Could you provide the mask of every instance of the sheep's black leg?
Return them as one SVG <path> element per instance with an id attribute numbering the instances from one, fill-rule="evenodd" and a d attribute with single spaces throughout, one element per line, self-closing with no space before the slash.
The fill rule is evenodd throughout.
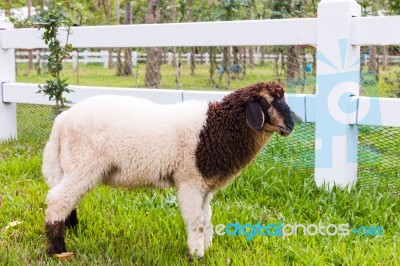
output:
<path id="1" fill-rule="evenodd" d="M 57 222 L 50 223 L 46 223 L 45 226 L 46 235 L 47 237 L 49 246 L 47 252 L 50 255 L 59 254 L 65 252 L 66 252 L 65 242 L 64 238 L 65 230 L 65 225 L 66 227 L 65 221 L 55 221 Z"/>
<path id="2" fill-rule="evenodd" d="M 66 222 L 66 227 L 69 228 L 74 228 L 78 223 L 77 212 L 75 208 L 69 215 L 67 218 L 65 224 Z"/>

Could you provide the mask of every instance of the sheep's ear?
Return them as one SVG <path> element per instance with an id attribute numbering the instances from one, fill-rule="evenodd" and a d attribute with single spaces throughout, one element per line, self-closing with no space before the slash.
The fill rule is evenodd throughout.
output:
<path id="1" fill-rule="evenodd" d="M 251 101 L 246 104 L 246 121 L 250 128 L 254 130 L 261 130 L 264 124 L 264 115 L 262 109 L 260 105 L 257 101 Z"/>

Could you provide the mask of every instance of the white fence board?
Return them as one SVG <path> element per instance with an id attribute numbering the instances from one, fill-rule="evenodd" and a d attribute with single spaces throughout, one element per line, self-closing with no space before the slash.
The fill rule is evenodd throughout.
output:
<path id="1" fill-rule="evenodd" d="M 305 121 L 308 122 L 316 122 L 316 96 L 314 95 L 307 95 L 306 98 L 306 104 L 305 111 L 306 109 Z"/>
<path id="2" fill-rule="evenodd" d="M 364 117 L 359 117 L 359 121 L 357 121 L 357 124 L 362 125 L 386 126 L 393 127 L 400 127 L 400 99 L 394 98 L 388 98 L 366 97 L 359 97 L 358 110 L 358 114 L 369 114 Z M 372 106 L 375 109 L 370 110 Z"/>
<path id="3" fill-rule="evenodd" d="M 356 45 L 385 45 L 400 44 L 400 16 L 390 16 L 386 17 L 382 16 L 380 17 L 362 17 L 352 18 L 351 29 L 351 44 Z"/>
<path id="4" fill-rule="evenodd" d="M 183 91 L 183 96 L 182 100 L 185 101 L 195 100 L 214 101 L 219 101 L 228 94 L 229 94 L 229 91 Z"/>
<path id="5" fill-rule="evenodd" d="M 91 48 L 110 47 L 157 47 L 180 46 L 200 46 L 265 45 L 287 45 L 316 44 L 316 23 L 317 19 L 313 18 L 301 19 L 257 20 L 213 22 L 177 23 L 142 25 L 95 26 L 79 27 L 73 27 L 71 35 L 69 39 L 71 44 L 76 48 L 93 47 Z M 44 30 L 30 29 L 15 29 L 0 32 L 1 38 L 1 47 L 5 49 L 15 48 L 22 49 L 47 48 L 41 37 Z M 60 38 L 63 42 L 66 38 L 66 31 L 60 30 Z"/>
<path id="6" fill-rule="evenodd" d="M 64 96 L 70 101 L 76 103 L 92 96 L 99 95 L 119 95 L 134 96 L 147 99 L 157 103 L 166 104 L 170 104 L 182 101 L 182 91 L 178 90 L 143 89 L 141 88 L 136 89 L 126 88 L 95 87 L 84 86 L 68 86 L 75 92 Z M 5 83 L 3 86 L 3 101 L 7 102 L 26 103 L 48 105 L 54 105 L 54 101 L 49 101 L 47 97 L 37 93 L 38 89 L 38 84 L 22 83 Z"/>
<path id="7" fill-rule="evenodd" d="M 133 96 L 150 100 L 157 103 L 166 104 L 170 104 L 185 101 L 195 100 L 202 101 L 219 101 L 230 92 L 228 91 L 196 91 L 178 90 L 156 89 L 130 88 L 97 87 L 83 86 L 68 86 L 75 92 L 65 96 L 69 101 L 76 103 L 92 96 L 99 95 L 118 95 Z M 48 97 L 38 93 L 38 84 L 22 83 L 3 83 L 3 102 L 49 105 L 54 105 L 54 101 L 49 101 Z M 288 103 L 294 112 L 305 121 L 305 101 L 306 95 L 292 95 L 286 95 Z"/>
<path id="8" fill-rule="evenodd" d="M 292 111 L 296 113 L 296 115 L 300 117 L 303 122 L 307 121 L 306 120 L 306 94 L 286 94 L 286 99 Z"/>
<path id="9" fill-rule="evenodd" d="M 133 96 L 147 99 L 157 103 L 166 104 L 170 104 L 185 101 L 195 100 L 210 101 L 219 101 L 230 91 L 198 91 L 176 90 L 133 88 L 94 87 L 86 86 L 71 86 L 69 87 L 76 92 L 66 96 L 69 100 L 76 103 L 92 96 L 99 95 L 118 95 Z M 400 116 L 394 114 L 400 114 L 400 99 L 392 98 L 356 97 L 358 101 L 358 114 L 364 114 L 369 113 L 369 116 L 357 115 L 357 125 L 370 125 L 381 126 L 400 127 Z M 54 101 L 49 101 L 47 96 L 37 93 L 38 89 L 37 84 L 23 83 L 3 83 L 3 102 L 18 103 L 40 104 L 45 105 L 53 105 Z M 305 122 L 315 122 L 316 104 L 316 99 L 315 95 L 303 94 L 288 94 L 286 95 L 290 108 Z M 370 110 L 370 106 L 379 106 L 379 108 Z"/>

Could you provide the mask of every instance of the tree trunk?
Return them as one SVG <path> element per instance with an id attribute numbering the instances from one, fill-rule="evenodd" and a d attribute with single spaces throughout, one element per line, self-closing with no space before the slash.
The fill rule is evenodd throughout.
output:
<path id="1" fill-rule="evenodd" d="M 305 91 L 305 87 L 307 79 L 306 66 L 307 64 L 306 51 L 303 47 L 301 54 L 302 54 L 302 63 L 301 67 L 302 79 L 302 83 L 301 93 L 304 93 Z"/>
<path id="2" fill-rule="evenodd" d="M 377 51 L 376 46 L 369 46 L 370 54 L 368 65 L 368 72 L 374 74 L 378 73 L 377 72 Z"/>
<path id="3" fill-rule="evenodd" d="M 289 49 L 287 55 L 287 60 L 286 77 L 287 81 L 294 78 L 298 77 L 298 76 L 300 72 L 299 51 L 299 47 L 297 46 L 289 46 Z"/>
<path id="4" fill-rule="evenodd" d="M 216 47 L 209 47 L 209 65 L 210 63 L 209 74 L 210 74 L 209 79 L 210 84 L 214 87 L 216 87 L 216 84 L 214 76 L 215 75 L 215 71 L 217 68 L 215 57 L 216 51 Z M 208 18 L 211 22 L 212 15 L 211 17 L 211 8 L 209 8 L 207 14 L 208 12 Z M 211 0 L 207 0 L 208 6 L 211 6 Z"/>
<path id="5" fill-rule="evenodd" d="M 230 88 L 231 77 L 230 76 L 230 70 L 231 60 L 230 47 L 224 46 L 226 47 L 222 47 L 222 57 L 223 55 L 222 64 L 223 72 L 220 76 L 220 83 L 222 80 L 222 78 L 225 74 L 227 79 L 226 86 L 222 86 L 223 88 L 228 89 Z"/>
<path id="6" fill-rule="evenodd" d="M 279 72 L 279 76 L 282 76 L 285 71 L 286 67 L 285 55 L 284 50 L 281 46 L 279 49 L 280 53 L 281 65 L 281 72 Z"/>
<path id="7" fill-rule="evenodd" d="M 265 54 L 265 48 L 266 47 L 262 46 L 260 48 L 260 57 L 261 55 L 260 61 L 260 65 L 263 66 L 264 66 L 265 62 L 264 58 Z"/>
<path id="8" fill-rule="evenodd" d="M 161 48 L 154 47 L 152 48 L 146 48 L 147 54 L 146 66 L 145 83 L 144 81 L 145 87 L 154 88 L 160 88 L 161 84 Z M 158 6 L 161 0 L 148 0 L 148 4 L 146 18 L 146 24 L 154 24 L 158 22 L 160 18 L 160 10 Z"/>
<path id="9" fill-rule="evenodd" d="M 175 70 L 175 77 L 176 89 L 180 89 L 182 88 L 181 79 L 181 64 L 182 66 L 181 62 L 180 55 L 179 56 L 178 62 L 175 68 L 176 72 Z"/>
<path id="10" fill-rule="evenodd" d="M 249 47 L 243 47 L 242 50 L 242 55 L 243 55 L 242 59 L 243 75 L 243 79 L 246 75 L 247 67 L 247 56 L 248 52 L 249 48 L 248 50 Z"/>
<path id="11" fill-rule="evenodd" d="M 365 52 L 364 47 L 361 47 L 360 50 L 360 56 L 361 54 L 360 63 L 360 70 L 363 70 L 365 68 L 366 64 Z"/>
<path id="12" fill-rule="evenodd" d="M 274 70 L 276 78 L 280 77 L 279 76 L 279 57 L 280 53 L 277 53 L 274 61 Z"/>
<path id="13" fill-rule="evenodd" d="M 117 74 L 118 76 L 122 76 L 123 74 L 123 68 L 121 56 L 121 49 L 117 49 L 116 54 L 117 52 Z"/>
<path id="14" fill-rule="evenodd" d="M 316 60 L 317 62 L 316 55 L 316 49 L 314 50 L 312 50 L 312 55 L 313 59 L 312 66 L 312 75 L 316 75 L 316 63 L 317 65 Z"/>
<path id="15" fill-rule="evenodd" d="M 253 69 L 254 67 L 254 48 L 250 46 L 249 47 L 248 51 L 249 55 L 249 65 L 250 69 Z"/>
<path id="16" fill-rule="evenodd" d="M 384 70 L 385 71 L 388 64 L 388 46 L 386 45 L 384 45 L 383 48 L 382 64 L 382 70 Z"/>
<path id="17" fill-rule="evenodd" d="M 196 51 L 195 47 L 191 47 L 190 58 L 190 65 L 191 75 L 194 76 L 195 74 L 195 68 L 196 66 L 195 61 L 195 57 Z"/>
<path id="18" fill-rule="evenodd" d="M 105 14 L 106 14 L 107 24 L 111 24 L 111 7 L 110 0 L 104 0 L 103 2 L 103 6 Z M 113 50 L 112 48 L 108 48 L 108 61 L 107 65 L 109 69 L 111 69 L 113 65 L 113 58 L 112 56 Z"/>
<path id="19" fill-rule="evenodd" d="M 117 76 L 122 76 L 123 74 L 123 70 L 121 56 L 121 49 L 117 49 L 116 51 L 117 55 Z M 116 0 L 116 24 L 119 25 L 120 23 L 120 1 L 118 0 Z"/>
<path id="20" fill-rule="evenodd" d="M 233 64 L 238 65 L 239 63 L 239 48 L 238 46 L 234 46 L 232 47 L 233 59 Z"/>
<path id="21" fill-rule="evenodd" d="M 236 79 L 239 78 L 239 75 L 241 71 L 240 65 L 239 56 L 240 51 L 238 46 L 234 46 L 232 47 L 233 59 L 233 67 L 234 68 L 230 69 L 234 74 L 234 76 Z"/>
<path id="22" fill-rule="evenodd" d="M 29 71 L 33 70 L 33 52 L 34 51 L 30 50 L 28 52 L 28 67 Z M 27 0 L 27 4 L 28 14 L 29 18 L 31 16 L 32 2 L 32 0 Z"/>
<path id="23" fill-rule="evenodd" d="M 125 48 L 124 55 L 125 59 L 124 61 L 123 74 L 124 76 L 128 76 L 132 75 L 132 60 L 131 56 L 132 50 L 131 48 Z M 131 1 L 127 1 L 125 4 L 125 24 L 130 25 L 128 24 L 132 24 L 132 10 Z"/>
<path id="24" fill-rule="evenodd" d="M 172 23 L 176 23 L 176 0 L 172 0 L 172 13 L 171 15 L 172 19 Z M 175 67 L 177 66 L 176 57 L 176 48 L 174 45 L 172 55 L 172 66 Z M 180 66 L 179 67 L 180 69 Z"/>
<path id="25" fill-rule="evenodd" d="M 10 17 L 11 15 L 11 1 L 9 0 L 5 0 L 6 5 L 5 6 L 5 15 L 6 17 Z"/>
<path id="26" fill-rule="evenodd" d="M 249 46 L 248 48 L 249 62 L 249 66 L 251 70 L 254 68 L 254 55 L 253 51 L 254 51 L 253 47 Z M 248 1 L 249 5 L 247 8 L 247 19 L 250 20 L 252 19 L 252 11 L 254 7 L 252 3 L 252 1 Z"/>
<path id="27" fill-rule="evenodd" d="M 108 23 L 112 22 L 111 21 L 111 9 L 110 0 L 104 0 L 103 3 L 103 8 L 106 16 L 107 22 Z"/>
<path id="28" fill-rule="evenodd" d="M 190 65 L 191 75 L 194 76 L 195 74 L 195 66 L 196 68 L 195 61 L 195 56 L 196 50 L 195 52 L 195 47 L 191 47 L 190 52 Z M 189 8 L 188 13 L 189 22 L 193 22 L 194 21 L 193 14 L 193 0 L 188 0 L 188 4 Z"/>
<path id="29" fill-rule="evenodd" d="M 215 69 L 217 68 L 216 63 L 215 56 L 216 52 L 216 48 L 214 47 L 210 47 L 209 50 L 209 57 L 210 67 L 209 71 L 210 75 L 209 79 L 212 86 L 215 86 L 215 78 L 214 80 Z"/>
<path id="30" fill-rule="evenodd" d="M 116 0 L 116 10 L 115 8 L 116 14 L 116 24 L 119 25 L 120 23 L 120 1 L 118 0 Z"/>

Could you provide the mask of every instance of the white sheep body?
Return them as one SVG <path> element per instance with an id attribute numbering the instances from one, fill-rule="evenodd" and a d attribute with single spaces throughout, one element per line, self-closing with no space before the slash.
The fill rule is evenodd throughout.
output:
<path id="1" fill-rule="evenodd" d="M 293 120 L 283 95 L 283 87 L 275 83 L 259 83 L 231 93 L 220 102 L 212 103 L 192 101 L 170 105 L 162 105 L 134 97 L 114 96 L 98 96 L 87 99 L 77 104 L 57 117 L 44 152 L 42 171 L 50 188 L 46 200 L 47 205 L 45 221 L 46 233 L 49 243 L 48 254 L 58 254 L 66 251 L 64 237 L 66 226 L 74 226 L 77 222 L 75 209 L 81 198 L 94 187 L 101 184 L 113 186 L 138 187 L 143 186 L 164 187 L 173 186 L 177 188 L 178 199 L 183 219 L 187 226 L 189 251 L 191 255 L 203 256 L 206 248 L 210 246 L 212 235 L 204 234 L 202 227 L 211 225 L 211 209 L 210 202 L 214 191 L 224 186 L 244 167 L 250 162 L 269 140 L 274 131 L 284 135 L 290 134 L 293 128 Z"/>
<path id="2" fill-rule="evenodd" d="M 103 183 L 108 185 L 133 187 L 146 185 L 160 187 L 170 186 L 171 179 L 165 179 L 183 165 L 184 156 L 194 157 L 195 146 L 198 141 L 198 133 L 205 121 L 207 108 L 207 102 L 188 102 L 171 105 L 160 105 L 146 100 L 133 97 L 113 96 L 96 96 L 78 103 L 74 107 L 58 116 L 55 122 L 51 136 L 51 140 L 45 149 L 43 171 L 49 185 L 53 187 L 61 181 L 62 174 L 55 176 L 51 174 L 54 170 L 54 165 L 45 161 L 60 157 L 60 165 L 63 172 L 72 173 L 81 173 L 73 179 L 85 179 L 96 184 Z M 95 174 L 99 171 L 107 171 L 107 167 L 111 167 L 118 164 L 118 172 L 102 181 L 102 175 Z M 63 148 L 59 151 L 52 146 L 56 144 Z M 93 172 L 93 177 L 80 175 Z"/>

